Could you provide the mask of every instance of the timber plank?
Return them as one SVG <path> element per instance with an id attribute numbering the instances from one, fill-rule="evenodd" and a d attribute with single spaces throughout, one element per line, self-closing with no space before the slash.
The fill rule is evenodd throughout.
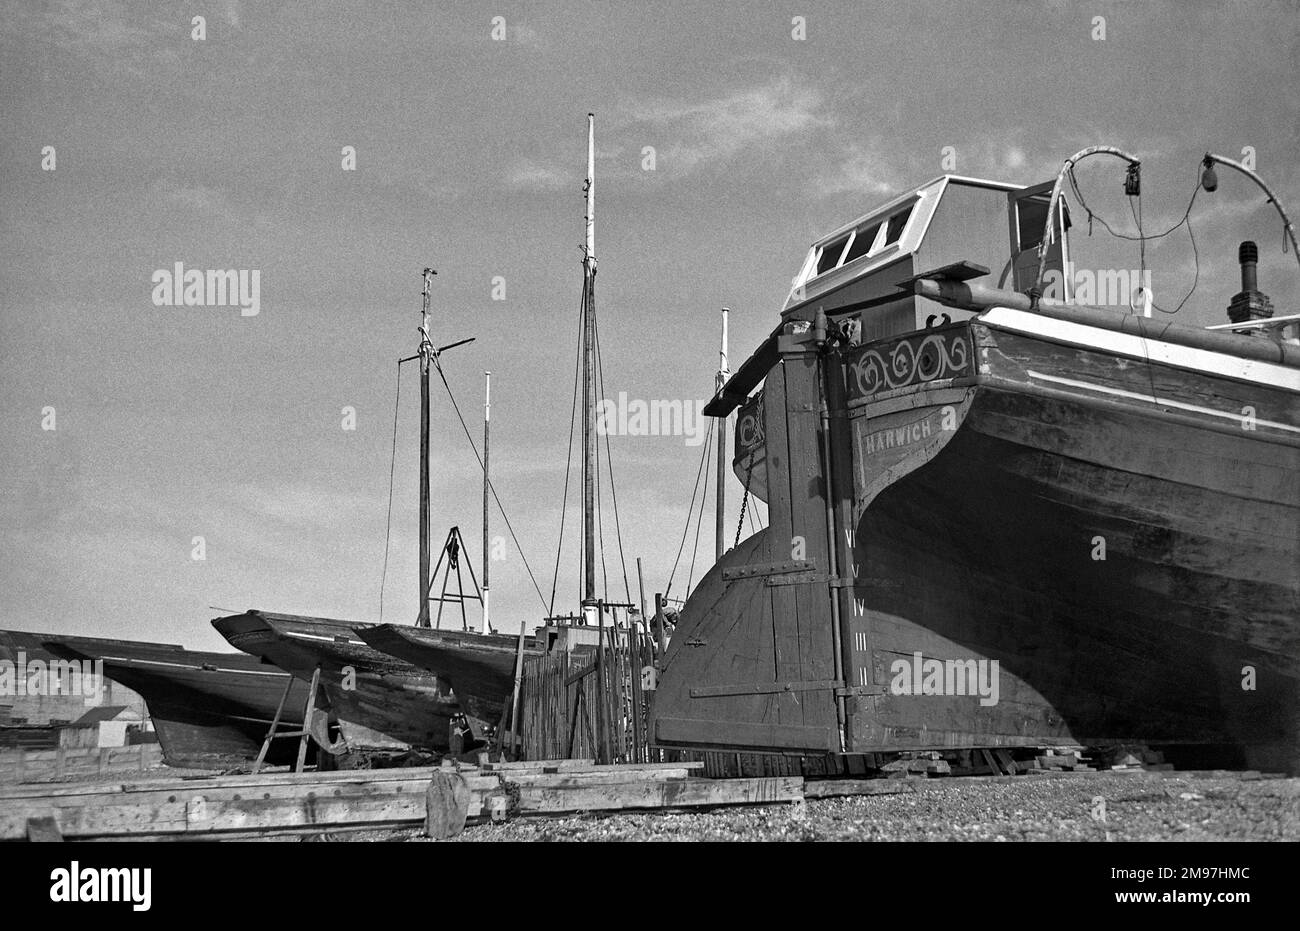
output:
<path id="1" fill-rule="evenodd" d="M 583 786 L 566 788 L 544 787 L 520 787 L 519 810 L 525 813 L 549 813 L 670 807 L 702 807 L 741 804 L 760 804 L 792 801 L 803 797 L 803 778 L 798 776 L 739 779 L 703 779 L 665 780 L 597 786 Z"/>
<path id="2" fill-rule="evenodd" d="M 534 774 L 509 775 L 503 774 L 501 778 L 502 782 L 520 786 L 566 788 L 571 787 L 607 785 L 665 780 L 681 780 L 690 778 L 692 771 L 683 767 L 638 772 L 632 771 L 598 773 Z"/>
<path id="3" fill-rule="evenodd" d="M 234 791 L 252 791 L 259 787 L 310 787 L 319 785 L 413 781 L 423 780 L 426 784 L 439 769 L 435 767 L 418 767 L 381 770 L 355 770 L 320 773 L 290 773 L 203 777 L 174 777 L 127 782 L 91 783 L 72 785 L 50 785 L 28 784 L 0 789 L 0 800 L 62 796 L 90 796 L 108 793 L 129 793 L 159 791 L 205 792 Z"/>
<path id="4" fill-rule="evenodd" d="M 793 521 L 789 433 L 788 361 L 784 359 L 768 373 L 764 388 L 764 406 L 767 455 L 766 459 L 769 525 L 767 535 L 769 554 L 774 563 L 791 559 L 795 531 Z M 798 623 L 794 591 L 788 586 L 769 587 L 774 656 L 773 673 L 775 681 L 797 681 L 800 677 Z M 783 700 L 783 696 L 774 696 L 767 703 L 775 712 L 775 724 L 800 726 L 804 724 L 803 704 L 796 700 Z M 731 704 L 741 705 L 738 700 L 730 700 Z"/>
<path id="5" fill-rule="evenodd" d="M 830 565 L 828 541 L 826 483 L 823 473 L 819 404 L 821 394 L 818 361 L 811 355 L 786 357 L 785 364 L 789 449 L 800 453 L 789 458 L 792 534 L 804 540 L 804 559 L 814 564 L 818 573 L 834 572 L 838 568 Z M 794 586 L 795 613 L 792 617 L 798 649 L 798 680 L 807 682 L 833 679 L 835 658 L 831 630 L 831 593 L 824 581 L 819 583 L 801 583 Z M 835 726 L 834 701 L 830 694 L 798 696 L 805 726 Z"/>
<path id="6" fill-rule="evenodd" d="M 409 784 L 393 783 L 341 787 L 328 794 L 300 793 L 232 797 L 154 793 L 134 797 L 112 796 L 97 804 L 60 805 L 33 799 L 9 805 L 0 812 L 0 839 L 17 839 L 25 836 L 28 818 L 53 817 L 64 836 L 85 838 L 153 834 L 218 834 L 222 832 L 268 830 L 294 827 L 405 822 L 421 824 L 425 821 L 427 780 Z M 479 815 L 485 790 L 472 791 L 467 813 L 470 818 Z"/>
<path id="7" fill-rule="evenodd" d="M 907 782 L 889 779 L 848 779 L 844 780 L 820 780 L 807 782 L 804 787 L 804 798 L 809 799 L 854 796 L 900 794 L 915 792 L 914 786 Z"/>

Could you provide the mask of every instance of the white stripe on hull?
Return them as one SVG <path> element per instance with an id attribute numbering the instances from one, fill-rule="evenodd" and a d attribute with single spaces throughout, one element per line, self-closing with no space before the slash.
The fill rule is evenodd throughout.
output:
<path id="1" fill-rule="evenodd" d="M 1223 411 L 1147 394 L 1129 391 L 1027 370 L 1027 374 L 1032 378 L 1065 385 L 1076 388 L 1139 400 L 1226 419 L 1242 425 L 1246 420 L 1241 413 Z M 1256 418 L 1252 422 L 1257 425 L 1300 434 L 1300 427 Z"/>
<path id="2" fill-rule="evenodd" d="M 1181 368 L 1293 391 L 1300 391 L 1300 369 L 1142 337 L 1058 319 L 1034 313 L 999 307 L 985 312 L 976 319 L 990 326 L 1042 337 L 1050 340 Z"/>
<path id="3" fill-rule="evenodd" d="M 283 677 L 288 674 L 281 670 L 258 670 L 242 669 L 216 666 L 210 667 L 188 663 L 180 663 L 129 657 L 112 656 L 106 654 L 99 657 L 103 662 L 116 664 L 131 668 L 148 666 L 178 669 L 200 672 L 214 672 L 233 673 L 239 675 Z"/>

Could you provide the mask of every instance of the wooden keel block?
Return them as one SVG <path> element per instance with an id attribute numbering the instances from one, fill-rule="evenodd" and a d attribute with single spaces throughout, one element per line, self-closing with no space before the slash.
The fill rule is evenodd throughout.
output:
<path id="1" fill-rule="evenodd" d="M 64 839 L 54 816 L 44 816 L 42 817 L 30 817 L 27 821 L 27 840 L 33 842 L 60 842 Z"/>
<path id="2" fill-rule="evenodd" d="M 459 773 L 439 771 L 434 773 L 426 791 L 425 833 L 432 839 L 444 839 L 456 836 L 463 831 L 470 807 L 471 791 L 465 779 Z"/>

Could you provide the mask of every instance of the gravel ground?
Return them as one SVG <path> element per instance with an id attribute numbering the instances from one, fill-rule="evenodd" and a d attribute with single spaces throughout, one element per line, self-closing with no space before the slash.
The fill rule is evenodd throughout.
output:
<path id="1" fill-rule="evenodd" d="M 969 777 L 907 779 L 900 787 L 908 790 L 895 794 L 809 800 L 804 803 L 653 812 L 594 813 L 560 817 L 518 817 L 504 823 L 471 826 L 452 842 L 601 841 L 1102 841 L 1238 840 L 1300 841 L 1300 778 L 1244 778 L 1228 774 L 1101 772 L 991 778 Z M 328 837 L 338 841 L 427 841 L 416 828 L 393 831 L 339 832 Z M 133 777 L 199 776 L 211 771 L 159 768 Z M 71 779 L 64 782 L 131 782 L 120 775 Z M 1104 803 L 1104 821 L 1093 816 L 1102 810 L 1097 799 Z M 297 840 L 291 834 L 266 840 Z"/>
<path id="2" fill-rule="evenodd" d="M 922 779 L 911 782 L 911 793 L 815 800 L 797 804 L 727 808 L 701 812 L 614 813 L 554 818 L 518 818 L 503 824 L 469 827 L 456 841 L 1032 841 L 1036 840 L 1129 841 L 1300 840 L 1300 779 L 1254 779 L 1104 772 L 985 780 L 974 778 Z M 414 831 L 369 836 L 365 839 L 418 839 Z M 1105 802 L 1105 821 L 1093 818 L 1098 796 Z"/>

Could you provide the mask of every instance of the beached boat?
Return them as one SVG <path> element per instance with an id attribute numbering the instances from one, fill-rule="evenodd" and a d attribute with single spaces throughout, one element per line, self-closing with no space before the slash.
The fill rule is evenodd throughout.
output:
<path id="1" fill-rule="evenodd" d="M 376 649 L 426 670 L 435 671 L 440 679 L 447 680 L 466 714 L 493 725 L 502 718 L 513 689 L 519 637 L 510 635 L 433 629 L 402 625 L 384 625 L 356 628 L 356 635 Z M 542 655 L 543 649 L 534 637 L 526 637 L 524 645 L 525 659 Z"/>
<path id="2" fill-rule="evenodd" d="M 213 625 L 233 646 L 271 662 L 309 683 L 315 676 L 339 722 L 343 743 L 335 752 L 350 752 L 426 750 L 445 751 L 451 746 L 452 720 L 462 713 L 446 679 L 370 647 L 357 632 L 373 625 L 351 621 L 249 610 L 245 613 L 213 619 Z M 419 348 L 417 354 L 400 362 L 419 361 L 421 373 L 420 488 L 419 532 L 420 598 L 417 622 L 428 625 L 429 590 L 435 573 L 430 570 L 429 505 L 429 409 L 430 373 L 442 352 L 473 340 L 463 340 L 438 348 L 430 340 L 430 289 L 435 270 L 425 267 Z M 454 528 L 447 544 L 460 537 Z"/>
<path id="3" fill-rule="evenodd" d="M 983 747 L 1138 744 L 1236 748 L 1253 767 L 1300 769 L 1300 353 L 1293 315 L 1275 317 L 1255 282 L 1254 244 L 1242 244 L 1242 282 L 1223 329 L 1202 329 L 1070 301 L 1068 235 L 1055 184 L 1028 188 L 947 176 L 911 191 L 814 244 L 774 332 L 709 404 L 710 415 L 738 412 L 735 472 L 770 508 L 770 526 L 727 553 L 687 599 L 656 690 L 650 719 L 659 746 L 821 754 Z M 1054 273 L 1067 287 L 1064 301 L 1046 298 L 1040 285 Z"/>
<path id="4" fill-rule="evenodd" d="M 451 719 L 460 710 L 446 683 L 425 670 L 371 648 L 356 633 L 367 626 L 349 621 L 251 610 L 244 613 L 213 619 L 213 626 L 236 648 L 270 662 L 307 683 L 319 667 L 319 685 L 324 691 L 348 751 L 403 751 L 411 749 L 447 750 Z"/>
<path id="5" fill-rule="evenodd" d="M 26 634 L 39 640 L 53 655 L 69 659 L 102 661 L 104 675 L 143 696 L 167 765 L 180 767 L 232 769 L 245 767 L 256 759 L 287 687 L 291 688 L 280 719 L 283 728 L 301 730 L 308 689 L 282 670 L 244 654 L 194 651 L 167 644 L 49 634 Z M 298 748 L 297 741 L 274 741 L 265 760 L 274 765 L 294 763 Z"/>
<path id="6" fill-rule="evenodd" d="M 464 619 L 464 595 L 456 597 L 462 609 L 462 631 L 447 630 L 432 626 L 427 604 L 431 582 L 425 556 L 423 574 L 428 580 L 416 626 L 384 625 L 357 630 L 358 636 L 378 649 L 432 671 L 449 684 L 468 715 L 489 728 L 511 719 L 507 702 L 514 691 L 523 659 L 533 659 L 552 649 L 590 649 L 600 642 L 600 626 L 608 625 L 626 629 L 631 606 L 600 601 L 596 596 L 595 551 L 595 477 L 597 470 L 597 433 L 595 427 L 596 386 L 594 201 L 595 145 L 594 115 L 588 114 L 585 236 L 581 306 L 582 313 L 583 397 L 583 593 L 580 623 L 560 618 L 547 618 L 533 637 L 492 632 L 489 610 L 488 522 L 490 482 L 488 476 L 490 405 L 485 395 L 483 471 L 483 615 L 481 632 L 469 629 Z M 427 458 L 422 453 L 421 467 L 427 470 Z M 428 497 L 422 484 L 422 502 Z M 441 624 L 441 604 L 436 623 Z M 424 512 L 421 527 L 428 520 Z"/>

